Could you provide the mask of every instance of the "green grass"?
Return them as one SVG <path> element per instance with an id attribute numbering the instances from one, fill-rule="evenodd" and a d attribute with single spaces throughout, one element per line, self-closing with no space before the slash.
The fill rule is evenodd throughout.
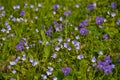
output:
<path id="1" fill-rule="evenodd" d="M 110 6 L 110 2 L 114 2 L 119 4 L 119 0 L 97 0 L 99 1 L 93 0 L 41 0 L 0 0 L 0 5 L 4 6 L 6 12 L 5 17 L 0 18 L 0 30 L 3 28 L 7 28 L 4 25 L 5 22 L 8 22 L 11 27 L 11 29 L 10 33 L 14 33 L 14 37 L 8 37 L 9 34 L 0 31 L 0 43 L 4 45 L 0 47 L 0 80 L 8 80 L 13 77 L 16 80 L 42 80 L 41 74 L 46 74 L 46 71 L 48 67 L 53 67 L 54 69 L 52 75 L 48 76 L 48 80 L 53 80 L 54 75 L 55 76 L 60 80 L 118 80 L 120 79 L 119 75 L 120 67 L 119 68 L 120 63 L 117 62 L 116 58 L 120 56 L 119 54 L 120 52 L 120 26 L 116 25 L 116 21 L 120 18 L 120 13 L 119 15 L 120 8 L 116 9 L 111 9 Z M 110 55 L 113 63 L 115 64 L 115 67 L 109 75 L 105 75 L 104 72 L 98 70 L 98 69 L 94 68 L 91 66 L 92 64 L 91 60 L 92 56 L 96 56 L 98 61 L 99 60 L 103 60 L 106 55 Z M 72 49 L 71 51 L 67 50 L 68 49 L 63 48 L 58 51 L 54 50 L 58 43 L 57 39 L 61 37 L 64 39 L 61 43 L 67 42 L 66 41 L 66 39 L 70 37 L 71 41 L 74 40 L 77 35 L 81 36 L 80 37 L 77 41 L 81 42 L 80 43 L 81 48 L 77 51 L 75 50 L 74 45 L 70 42 L 68 42 Z M 69 20 L 68 24 L 65 21 L 63 22 L 65 26 L 64 30 L 57 32 L 55 30 L 55 26 L 53 26 L 53 31 L 51 36 L 47 36 L 43 33 L 50 27 L 48 26 L 53 25 L 53 21 L 55 20 L 59 22 L 59 18 L 62 16 L 65 20 Z M 89 18 L 90 16 L 91 18 L 88 24 L 90 24 L 86 27 L 89 31 L 89 34 L 84 36 L 80 35 L 79 30 L 77 31 L 74 30 L 77 25 L 82 21 Z M 19 42 L 22 38 L 26 38 L 28 45 L 35 44 L 36 44 L 36 46 L 30 47 L 28 50 L 26 49 L 19 51 L 16 50 L 15 47 Z M 21 22 L 20 23 L 9 21 L 8 18 L 12 15 L 17 18 L 21 17 L 19 16 L 20 10 L 24 10 L 26 15 L 23 18 L 29 19 L 27 23 Z M 14 66 L 10 69 L 6 68 L 9 63 L 9 62 L 14 60 L 18 56 L 23 56 L 21 55 L 26 54 L 26 59 L 24 62 L 20 61 Z M 107 21 L 103 23 L 103 28 L 99 28 L 95 21 L 95 16 L 100 16 L 105 18 L 108 20 Z M 96 2 L 97 6 L 92 12 L 89 12 L 86 8 L 86 6 L 92 2 Z M 66 77 L 61 70 L 62 67 L 69 67 L 73 70 L 69 73 Z M 37 13 L 35 10 L 29 8 L 30 4 L 33 4 L 36 8 L 38 5 L 38 3 L 42 3 L 42 6 Z M 53 8 L 52 10 L 53 5 L 58 4 L 56 3 L 60 4 L 60 8 L 56 11 L 56 15 L 52 15 Z M 34 68 L 29 61 L 29 58 L 33 58 L 34 60 L 38 61 L 38 66 L 37 64 Z M 106 41 L 102 38 L 103 33 L 106 33 L 110 35 L 110 39 Z M 68 18 L 62 14 L 67 10 L 71 10 L 71 14 Z M 116 16 L 113 18 L 107 14 L 107 11 L 116 13 Z M 85 58 L 81 60 L 77 60 L 77 56 L 81 53 L 83 54 Z M 13 10 L 13 5 L 15 5 L 18 4 L 22 7 L 18 10 Z M 103 50 L 103 54 L 100 58 L 98 55 L 99 50 Z M 58 54 L 56 59 L 51 58 L 51 57 L 53 53 L 54 53 Z M 24 2 L 28 3 L 28 8 L 23 8 L 24 4 Z M 16 74 L 13 74 L 11 71 L 16 68 Z M 75 8 L 75 4 L 79 4 L 79 8 Z M 38 40 L 42 40 L 42 44 L 38 44 Z M 38 18 L 36 21 L 34 18 L 37 14 Z M 39 31 L 37 34 L 35 31 L 36 27 Z M 6 37 L 5 41 L 2 40 L 2 37 Z M 49 44 L 47 46 L 45 45 L 48 40 Z M 29 22 L 33 19 L 34 23 Z M 64 6 L 66 10 L 63 10 Z M 62 61 L 58 60 L 62 58 Z M 90 67 L 90 71 L 86 71 L 89 69 Z M 73 24 L 73 26 L 69 25 Z"/>

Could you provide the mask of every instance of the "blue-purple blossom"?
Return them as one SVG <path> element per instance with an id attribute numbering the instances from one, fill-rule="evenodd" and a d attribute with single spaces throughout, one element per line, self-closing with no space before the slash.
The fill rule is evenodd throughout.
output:
<path id="1" fill-rule="evenodd" d="M 66 68 L 62 68 L 62 72 L 63 72 L 65 76 L 69 74 L 71 70 L 71 68 L 67 67 Z"/>
<path id="2" fill-rule="evenodd" d="M 45 74 L 41 74 L 41 77 L 46 80 L 47 78 L 47 76 Z"/>
<path id="3" fill-rule="evenodd" d="M 104 34 L 103 37 L 104 40 L 108 40 L 110 37 L 108 34 Z"/>
<path id="4" fill-rule="evenodd" d="M 52 30 L 52 26 L 51 26 L 45 31 L 47 32 L 45 32 L 47 36 L 51 36 Z"/>
<path id="5" fill-rule="evenodd" d="M 24 46 L 22 42 L 19 42 L 15 47 L 16 49 L 20 51 L 24 49 Z"/>
<path id="6" fill-rule="evenodd" d="M 80 53 L 77 57 L 78 60 L 80 60 L 84 58 L 85 57 L 81 54 Z"/>
<path id="7" fill-rule="evenodd" d="M 116 23 L 118 25 L 120 25 L 120 20 L 117 20 Z"/>
<path id="8" fill-rule="evenodd" d="M 71 12 L 70 10 L 66 11 L 64 13 L 65 16 L 70 16 Z"/>
<path id="9" fill-rule="evenodd" d="M 91 11 L 96 7 L 96 3 L 92 3 L 93 4 L 89 4 L 87 7 L 88 10 Z"/>
<path id="10" fill-rule="evenodd" d="M 117 61 L 120 62 L 120 57 L 119 58 L 118 56 Z"/>
<path id="11" fill-rule="evenodd" d="M 116 9 L 117 8 L 117 4 L 113 2 L 112 2 L 110 6 L 111 8 Z"/>
<path id="12" fill-rule="evenodd" d="M 20 16 L 25 16 L 25 11 L 21 10 L 23 11 L 20 11 Z"/>
<path id="13" fill-rule="evenodd" d="M 88 20 L 85 20 L 83 21 L 80 23 L 79 24 L 80 29 L 82 27 L 88 26 Z"/>
<path id="14" fill-rule="evenodd" d="M 85 35 L 88 34 L 89 31 L 85 28 L 80 28 L 80 33 L 81 35 Z"/>
<path id="15" fill-rule="evenodd" d="M 105 19 L 106 18 L 103 18 L 99 16 L 98 16 L 94 19 L 96 20 L 96 24 L 101 25 L 102 25 Z"/>
<path id="16" fill-rule="evenodd" d="M 115 67 L 114 63 L 113 65 L 111 59 L 110 60 L 110 56 L 106 56 L 104 59 L 104 61 L 98 61 L 97 64 L 97 68 L 100 70 L 105 71 L 103 72 L 107 75 L 111 73 L 113 68 L 115 68 Z"/>
<path id="17" fill-rule="evenodd" d="M 59 4 L 55 4 L 53 7 L 54 10 L 56 10 L 61 6 Z"/>

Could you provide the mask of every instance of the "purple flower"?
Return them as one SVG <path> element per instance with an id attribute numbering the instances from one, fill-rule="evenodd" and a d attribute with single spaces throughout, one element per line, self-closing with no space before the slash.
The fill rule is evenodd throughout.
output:
<path id="1" fill-rule="evenodd" d="M 95 20 L 96 20 L 96 24 L 101 25 L 102 25 L 102 24 L 104 21 L 106 19 L 99 16 L 97 16 Z"/>
<path id="2" fill-rule="evenodd" d="M 53 7 L 54 10 L 56 10 L 61 6 L 59 4 L 55 4 Z"/>
<path id="3" fill-rule="evenodd" d="M 119 58 L 118 56 L 117 61 L 120 62 L 120 57 Z"/>
<path id="4" fill-rule="evenodd" d="M 105 62 L 109 64 L 112 63 L 111 58 L 110 60 L 110 56 L 106 56 L 104 59 Z"/>
<path id="5" fill-rule="evenodd" d="M 116 9 L 117 8 L 117 4 L 113 2 L 112 2 L 110 6 L 111 8 Z"/>
<path id="6" fill-rule="evenodd" d="M 25 11 L 21 10 L 23 11 L 20 11 L 20 16 L 25 16 Z"/>
<path id="7" fill-rule="evenodd" d="M 65 76 L 69 74 L 71 70 L 72 69 L 68 67 L 66 68 L 62 68 L 62 72 L 63 72 Z"/>
<path id="8" fill-rule="evenodd" d="M 117 20 L 116 23 L 118 25 L 120 25 L 120 20 Z"/>
<path id="9" fill-rule="evenodd" d="M 85 35 L 88 34 L 89 31 L 85 28 L 80 28 L 80 33 L 81 35 Z"/>
<path id="10" fill-rule="evenodd" d="M 15 48 L 20 51 L 24 49 L 23 43 L 21 42 L 19 42 L 16 46 Z"/>
<path id="11" fill-rule="evenodd" d="M 88 21 L 89 20 L 86 20 L 82 21 L 80 24 L 79 22 L 79 27 L 84 27 L 89 25 L 87 23 Z"/>
<path id="12" fill-rule="evenodd" d="M 104 73 L 108 75 L 109 74 L 112 72 L 112 66 L 110 65 L 106 66 L 104 68 Z"/>
<path id="13" fill-rule="evenodd" d="M 111 73 L 113 68 L 115 68 L 115 66 L 116 65 L 112 64 L 111 58 L 110 60 L 110 56 L 106 56 L 104 59 L 104 61 L 98 61 L 97 66 L 97 67 L 99 70 L 103 70 L 106 75 L 110 74 Z"/>
<path id="14" fill-rule="evenodd" d="M 89 4 L 87 7 L 88 10 L 91 11 L 96 7 L 96 3 L 92 3 L 93 4 Z"/>
<path id="15" fill-rule="evenodd" d="M 71 12 L 70 10 L 66 11 L 64 13 L 65 16 L 70 16 Z"/>
<path id="16" fill-rule="evenodd" d="M 108 34 L 104 34 L 103 37 L 104 40 L 108 40 L 110 37 Z"/>
<path id="17" fill-rule="evenodd" d="M 81 54 L 80 53 L 77 57 L 78 60 L 80 60 L 84 58 L 85 57 Z"/>
<path id="18" fill-rule="evenodd" d="M 52 26 L 51 26 L 46 30 L 45 34 L 48 36 L 51 36 L 52 30 Z"/>

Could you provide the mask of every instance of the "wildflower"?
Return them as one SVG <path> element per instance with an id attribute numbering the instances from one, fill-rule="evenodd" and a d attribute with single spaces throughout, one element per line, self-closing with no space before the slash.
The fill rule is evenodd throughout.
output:
<path id="1" fill-rule="evenodd" d="M 65 16 L 70 16 L 71 12 L 70 10 L 66 11 L 64 13 Z"/>
<path id="2" fill-rule="evenodd" d="M 24 53 L 22 56 L 22 60 L 25 61 L 26 59 L 26 55 Z"/>
<path id="3" fill-rule="evenodd" d="M 108 34 L 104 34 L 103 37 L 104 40 L 108 40 L 110 37 Z"/>
<path id="4" fill-rule="evenodd" d="M 78 34 L 75 38 L 78 39 L 80 38 Z"/>
<path id="5" fill-rule="evenodd" d="M 65 76 L 69 74 L 71 70 L 72 69 L 68 67 L 66 68 L 62 68 L 62 72 L 63 72 Z"/>
<path id="6" fill-rule="evenodd" d="M 45 80 L 47 79 L 47 76 L 44 74 L 42 74 L 41 77 Z"/>
<path id="7" fill-rule="evenodd" d="M 45 34 L 48 36 L 51 36 L 52 30 L 52 26 L 51 26 L 46 30 Z"/>
<path id="8" fill-rule="evenodd" d="M 11 65 L 8 65 L 7 68 L 10 69 L 11 67 Z"/>
<path id="9" fill-rule="evenodd" d="M 14 8 L 12 9 L 20 9 L 20 5 L 16 5 L 12 7 Z"/>
<path id="10" fill-rule="evenodd" d="M 116 15 L 115 11 L 114 13 L 113 11 L 111 14 L 112 17 L 115 17 Z"/>
<path id="11" fill-rule="evenodd" d="M 58 38 L 58 42 L 61 43 L 62 42 L 62 38 Z"/>
<path id="12" fill-rule="evenodd" d="M 117 20 L 116 23 L 118 25 L 120 25 L 120 20 Z"/>
<path id="13" fill-rule="evenodd" d="M 2 28 L 1 31 L 4 32 L 7 30 L 4 28 Z"/>
<path id="14" fill-rule="evenodd" d="M 20 16 L 25 16 L 25 11 L 21 10 L 23 11 L 20 11 Z"/>
<path id="15" fill-rule="evenodd" d="M 13 78 L 9 79 L 12 80 L 16 80 Z"/>
<path id="16" fill-rule="evenodd" d="M 55 48 L 56 51 L 59 51 L 60 49 L 57 45 Z"/>
<path id="17" fill-rule="evenodd" d="M 102 24 L 104 21 L 106 19 L 99 16 L 98 16 L 94 19 L 96 20 L 96 24 L 101 25 L 102 25 Z"/>
<path id="18" fill-rule="evenodd" d="M 53 80 L 58 80 L 56 76 L 55 77 L 54 75 Z"/>
<path id="19" fill-rule="evenodd" d="M 91 61 L 94 63 L 95 61 L 96 63 L 96 58 L 97 57 L 93 56 Z"/>
<path id="20" fill-rule="evenodd" d="M 33 61 L 32 64 L 32 66 L 36 66 L 38 63 L 38 61 Z"/>
<path id="21" fill-rule="evenodd" d="M 113 2 L 112 2 L 110 6 L 111 8 L 116 9 L 117 8 L 117 4 Z"/>
<path id="22" fill-rule="evenodd" d="M 61 6 L 59 4 L 55 4 L 53 7 L 54 10 L 56 10 Z"/>
<path id="23" fill-rule="evenodd" d="M 40 44 L 42 44 L 42 41 L 40 40 L 37 42 Z"/>
<path id="24" fill-rule="evenodd" d="M 40 31 L 37 29 L 35 29 L 35 32 L 38 33 Z"/>
<path id="25" fill-rule="evenodd" d="M 116 65 L 112 64 L 111 58 L 110 60 L 110 56 L 106 56 L 104 59 L 104 61 L 98 61 L 98 63 L 97 67 L 99 70 L 103 70 L 106 75 L 110 74 L 111 73 L 113 68 L 115 68 L 115 66 Z"/>
<path id="26" fill-rule="evenodd" d="M 32 4 L 30 4 L 30 8 L 34 8 L 34 5 Z"/>
<path id="27" fill-rule="evenodd" d="M 12 65 L 16 65 L 16 62 L 14 61 L 12 61 L 8 64 Z"/>
<path id="28" fill-rule="evenodd" d="M 33 63 L 33 59 L 31 58 L 29 58 L 29 62 Z"/>
<path id="29" fill-rule="evenodd" d="M 12 69 L 12 73 L 15 74 L 16 72 L 15 68 L 13 71 Z"/>
<path id="30" fill-rule="evenodd" d="M 53 71 L 53 68 L 52 67 L 48 67 L 48 69 L 46 73 L 48 74 L 46 75 L 51 75 Z"/>
<path id="31" fill-rule="evenodd" d="M 88 10 L 91 11 L 96 7 L 96 3 L 92 3 L 93 4 L 89 4 L 87 7 Z"/>
<path id="32" fill-rule="evenodd" d="M 120 62 L 120 57 L 119 58 L 118 56 L 117 61 Z"/>
<path id="33" fill-rule="evenodd" d="M 85 35 L 88 34 L 89 31 L 85 28 L 80 28 L 80 33 L 81 35 Z"/>
<path id="34" fill-rule="evenodd" d="M 100 55 L 103 55 L 103 52 L 101 50 L 97 53 Z"/>
<path id="35" fill-rule="evenodd" d="M 79 5 L 77 4 L 74 6 L 77 8 L 79 8 Z"/>
<path id="36" fill-rule="evenodd" d="M 78 60 L 80 60 L 84 58 L 85 57 L 81 54 L 80 53 L 77 57 Z"/>
<path id="37" fill-rule="evenodd" d="M 40 3 L 39 2 L 38 7 L 42 7 L 42 3 Z"/>
<path id="38" fill-rule="evenodd" d="M 60 17 L 59 19 L 62 23 L 64 21 L 63 17 Z"/>
<path id="39" fill-rule="evenodd" d="M 58 55 L 54 53 L 54 55 L 53 53 L 51 57 L 55 59 L 57 56 Z"/>
<path id="40" fill-rule="evenodd" d="M 68 48 L 68 43 L 64 43 L 63 46 L 66 48 Z"/>
<path id="41" fill-rule="evenodd" d="M 86 20 L 82 21 L 80 24 L 79 22 L 79 27 L 84 27 L 89 25 L 87 23 L 88 21 L 89 20 Z"/>

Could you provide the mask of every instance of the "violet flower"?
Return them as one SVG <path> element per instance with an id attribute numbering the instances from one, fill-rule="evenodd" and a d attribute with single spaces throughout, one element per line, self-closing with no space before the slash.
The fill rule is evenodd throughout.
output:
<path id="1" fill-rule="evenodd" d="M 71 70 L 72 69 L 68 67 L 66 68 L 62 68 L 62 72 L 63 72 L 65 76 L 69 74 Z"/>
<path id="2" fill-rule="evenodd" d="M 103 18 L 99 16 L 98 16 L 94 19 L 96 20 L 96 24 L 101 25 L 102 25 L 105 19 L 106 18 Z"/>
<path id="3" fill-rule="evenodd" d="M 65 16 L 70 16 L 71 12 L 70 10 L 66 11 L 64 13 Z"/>
<path id="4" fill-rule="evenodd" d="M 55 4 L 53 7 L 54 10 L 56 10 L 61 6 L 59 4 Z"/>
<path id="5" fill-rule="evenodd" d="M 25 16 L 25 11 L 21 10 L 23 11 L 20 11 L 20 16 Z"/>
<path id="6" fill-rule="evenodd" d="M 46 30 L 45 34 L 48 36 L 51 36 L 52 30 L 52 26 L 51 26 Z"/>
<path id="7" fill-rule="evenodd" d="M 104 40 L 108 40 L 110 37 L 108 34 L 104 34 L 103 37 Z"/>
<path id="8" fill-rule="evenodd" d="M 113 2 L 112 2 L 110 6 L 111 8 L 116 9 L 117 8 L 117 4 Z"/>
<path id="9" fill-rule="evenodd" d="M 83 21 L 80 23 L 79 22 L 79 27 L 83 27 L 88 26 L 88 22 L 87 24 L 88 20 L 85 20 Z"/>
<path id="10" fill-rule="evenodd" d="M 88 10 L 91 11 L 96 7 L 96 3 L 92 3 L 93 4 L 89 4 L 87 7 Z"/>
<path id="11" fill-rule="evenodd" d="M 19 42 L 15 47 L 17 50 L 22 51 L 24 48 L 23 43 L 21 42 Z"/>
<path id="12" fill-rule="evenodd" d="M 80 28 L 80 33 L 81 35 L 85 35 L 88 34 L 89 31 L 85 28 Z"/>

